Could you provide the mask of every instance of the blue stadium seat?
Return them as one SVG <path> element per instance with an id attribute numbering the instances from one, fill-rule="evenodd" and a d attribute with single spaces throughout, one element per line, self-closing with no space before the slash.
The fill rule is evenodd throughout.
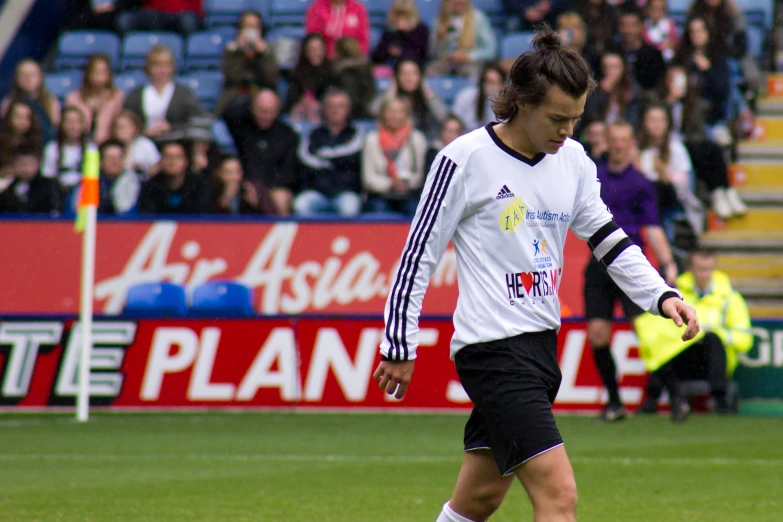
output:
<path id="1" fill-rule="evenodd" d="M 193 292 L 192 301 L 189 311 L 191 315 L 206 316 L 217 316 L 246 317 L 254 314 L 253 299 L 253 294 L 250 288 L 242 284 L 230 281 L 210 281 L 195 288 Z"/>
<path id="2" fill-rule="evenodd" d="M 500 27 L 505 27 L 506 23 L 507 15 L 506 15 L 502 0 L 473 0 L 473 6 L 486 14 L 493 26 Z"/>
<path id="3" fill-rule="evenodd" d="M 438 94 L 439 94 L 447 105 L 451 105 L 451 104 L 459 91 L 468 86 L 472 85 L 476 82 L 469 78 L 445 76 L 443 77 L 432 77 L 427 79 L 429 86 Z"/>
<path id="4" fill-rule="evenodd" d="M 280 78 L 278 81 L 278 94 L 280 99 L 283 104 L 285 104 L 286 100 L 289 83 L 285 78 Z"/>
<path id="5" fill-rule="evenodd" d="M 122 52 L 122 69 L 125 70 L 143 67 L 148 52 L 154 45 L 163 45 L 169 48 L 174 55 L 178 70 L 183 68 L 183 53 L 184 43 L 182 37 L 178 34 L 170 32 L 164 32 L 146 31 L 144 32 L 133 32 L 126 35 L 123 41 Z"/>
<path id="6" fill-rule="evenodd" d="M 381 78 L 376 78 L 375 82 L 377 91 L 382 93 L 386 91 L 391 87 L 393 80 L 391 77 L 383 77 Z"/>
<path id="7" fill-rule="evenodd" d="M 534 33 L 532 32 L 518 32 L 505 35 L 500 42 L 500 58 L 515 58 L 532 48 L 531 43 Z"/>
<path id="8" fill-rule="evenodd" d="M 393 0 L 358 0 L 363 3 L 368 12 L 368 16 L 370 21 L 371 26 L 382 28 L 386 26 L 387 19 Z"/>
<path id="9" fill-rule="evenodd" d="M 90 55 L 100 52 L 109 56 L 114 69 L 119 68 L 120 39 L 116 34 L 106 31 L 87 31 L 72 31 L 64 33 L 59 39 L 55 61 L 55 68 L 58 69 L 83 67 Z"/>
<path id="10" fill-rule="evenodd" d="M 204 9 L 206 17 L 206 22 L 209 27 L 224 26 L 235 26 L 241 13 L 245 11 L 255 11 L 259 13 L 267 24 L 269 23 L 270 5 L 270 0 L 205 0 L 204 5 Z"/>
<path id="11" fill-rule="evenodd" d="M 370 31 L 370 53 L 376 47 L 382 37 L 383 29 L 376 27 L 372 27 Z"/>
<path id="12" fill-rule="evenodd" d="M 377 130 L 377 123 L 375 120 L 371 120 L 354 120 L 353 123 L 357 128 L 359 128 L 366 134 L 372 131 Z"/>
<path id="13" fill-rule="evenodd" d="M 142 70 L 134 70 L 115 76 L 114 80 L 115 86 L 123 90 L 126 94 L 135 88 L 146 83 L 147 82 L 147 78 L 145 74 Z"/>
<path id="14" fill-rule="evenodd" d="M 746 20 L 749 25 L 757 25 L 767 29 L 771 28 L 774 24 L 773 15 L 773 0 L 738 0 L 737 4 L 741 8 L 744 13 Z"/>
<path id="15" fill-rule="evenodd" d="M 760 59 L 764 53 L 765 40 L 767 33 L 764 29 L 756 25 L 751 25 L 747 27 L 748 49 L 749 53 L 755 58 Z"/>
<path id="16" fill-rule="evenodd" d="M 420 13 L 421 20 L 434 30 L 435 25 L 435 21 L 439 12 L 441 0 L 415 0 Z"/>
<path id="17" fill-rule="evenodd" d="M 185 56 L 186 60 L 186 67 L 188 71 L 203 69 L 220 69 L 222 54 L 226 43 L 228 42 L 222 34 L 216 32 L 208 31 L 204 32 L 193 33 L 187 40 Z"/>
<path id="18" fill-rule="evenodd" d="M 272 25 L 277 28 L 279 26 L 302 26 L 308 9 L 310 4 L 310 0 L 271 0 L 271 15 Z"/>
<path id="19" fill-rule="evenodd" d="M 219 71 L 200 71 L 177 77 L 177 81 L 189 87 L 193 90 L 201 105 L 208 110 L 214 109 L 222 89 L 223 79 L 223 74 Z"/>
<path id="20" fill-rule="evenodd" d="M 187 310 L 184 286 L 166 282 L 151 282 L 138 284 L 129 288 L 124 309 L 125 314 L 144 317 L 180 317 L 186 315 Z"/>
<path id="21" fill-rule="evenodd" d="M 236 146 L 224 120 L 217 119 L 212 123 L 212 131 L 215 141 L 222 150 L 227 153 L 237 154 L 237 150 Z"/>
<path id="22" fill-rule="evenodd" d="M 61 72 L 45 74 L 44 80 L 46 87 L 50 94 L 62 101 L 68 93 L 79 88 L 81 84 L 83 73 L 79 70 L 66 70 Z"/>

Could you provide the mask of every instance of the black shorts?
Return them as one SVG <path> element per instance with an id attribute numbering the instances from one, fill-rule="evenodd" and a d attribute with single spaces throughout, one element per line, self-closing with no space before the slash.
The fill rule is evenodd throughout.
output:
<path id="1" fill-rule="evenodd" d="M 630 299 L 617 285 L 611 278 L 606 268 L 592 256 L 584 272 L 584 290 L 585 316 L 587 320 L 598 319 L 612 320 L 614 316 L 615 303 L 619 299 L 626 319 L 630 320 L 642 314 L 643 310 Z"/>
<path id="2" fill-rule="evenodd" d="M 561 382 L 561 374 L 557 358 L 557 333 L 550 331 L 522 334 L 510 338 L 465 346 L 455 355 L 455 365 L 463 386 L 475 406 L 465 427 L 464 438 L 465 451 L 487 448 L 491 450 L 501 473 L 505 476 L 513 473 L 514 468 L 538 455 L 563 444 L 551 409 Z"/>

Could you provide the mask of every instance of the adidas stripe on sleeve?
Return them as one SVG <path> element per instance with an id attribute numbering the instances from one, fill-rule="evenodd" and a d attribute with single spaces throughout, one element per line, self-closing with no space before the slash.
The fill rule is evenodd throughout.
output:
<path id="1" fill-rule="evenodd" d="M 580 239 L 587 240 L 588 245 L 596 259 L 606 267 L 609 274 L 622 291 L 644 310 L 654 314 L 662 314 L 661 308 L 662 302 L 671 297 L 682 297 L 677 291 L 667 285 L 646 258 L 641 250 L 612 219 L 612 215 L 600 197 L 600 183 L 597 178 L 595 164 L 587 157 L 585 163 L 588 169 L 583 178 L 584 185 L 581 190 L 582 200 L 570 227 Z"/>
<path id="2" fill-rule="evenodd" d="M 427 177 L 422 195 L 403 251 L 398 269 L 388 297 L 384 315 L 386 325 L 380 351 L 386 359 L 401 361 L 411 360 L 416 357 L 418 325 L 422 302 L 430 279 L 460 220 L 465 207 L 465 192 L 458 165 L 447 156 L 439 153 Z"/>

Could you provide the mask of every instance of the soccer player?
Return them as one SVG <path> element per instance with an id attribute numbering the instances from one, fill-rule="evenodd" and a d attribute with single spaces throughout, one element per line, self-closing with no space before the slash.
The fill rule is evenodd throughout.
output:
<path id="1" fill-rule="evenodd" d="M 594 255 L 606 265 L 611 278 L 644 310 L 671 317 L 678 326 L 688 323 L 682 337 L 690 339 L 699 331 L 696 313 L 660 277 L 637 247 L 615 223 L 600 197 L 595 165 L 570 135 L 584 108 L 586 96 L 595 85 L 588 66 L 578 54 L 561 46 L 558 35 L 546 28 L 533 39 L 533 50 L 519 56 L 503 89 L 492 106 L 501 124 L 492 124 L 456 139 L 438 154 L 427 180 L 386 306 L 386 330 L 381 346 L 382 359 L 373 376 L 383 391 L 403 398 L 413 375 L 417 345 L 418 319 L 428 280 L 451 239 L 457 257 L 459 293 L 451 349 L 459 377 L 474 406 L 464 432 L 464 459 L 451 500 L 444 505 L 437 522 L 485 521 L 497 509 L 516 475 L 530 495 L 536 521 L 575 521 L 576 487 L 573 472 L 551 410 L 561 379 L 556 353 L 556 333 L 561 324 L 557 290 L 562 275 L 564 242 L 569 228 L 589 243 Z M 535 255 L 534 241 L 548 244 Z"/>
<path id="2" fill-rule="evenodd" d="M 601 198 L 613 215 L 615 221 L 638 247 L 644 248 L 643 231 L 656 257 L 660 260 L 667 282 L 672 285 L 676 284 L 677 268 L 660 222 L 655 185 L 633 166 L 634 132 L 630 124 L 623 121 L 616 121 L 608 127 L 608 161 L 599 163 L 597 170 Z M 613 279 L 607 271 L 607 263 L 593 256 L 585 269 L 584 286 L 585 314 L 587 320 L 588 340 L 592 348 L 596 366 L 607 391 L 608 400 L 598 419 L 609 422 L 623 419 L 627 415 L 619 394 L 616 365 L 610 349 L 612 322 L 616 301 L 620 301 L 625 317 L 631 324 L 644 310 L 631 299 Z"/>

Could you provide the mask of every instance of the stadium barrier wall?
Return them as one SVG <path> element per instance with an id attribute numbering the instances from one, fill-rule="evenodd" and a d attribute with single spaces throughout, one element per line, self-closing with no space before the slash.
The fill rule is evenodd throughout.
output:
<path id="1" fill-rule="evenodd" d="M 449 344 L 453 329 L 449 319 L 422 319 L 420 335 L 421 346 L 414 379 L 407 396 L 400 402 L 380 392 L 370 377 L 378 360 L 378 345 L 384 330 L 381 318 L 363 319 L 336 317 L 308 318 L 200 319 L 97 319 L 93 327 L 94 343 L 90 387 L 93 405 L 119 410 L 216 409 L 249 408 L 281 410 L 342 410 L 467 411 L 471 406 L 449 358 Z M 0 408 L 16 411 L 72 407 L 77 393 L 77 370 L 80 329 L 74 318 L 0 319 Z M 559 335 L 558 352 L 563 378 L 555 408 L 558 412 L 597 412 L 603 401 L 602 388 L 586 339 L 585 323 L 566 320 Z M 783 399 L 783 322 L 756 324 L 757 346 L 743 359 L 737 374 L 743 399 L 756 398 L 779 406 Z M 636 348 L 636 337 L 627 325 L 616 325 L 610 345 L 617 360 L 623 399 L 633 409 L 642 401 L 646 372 Z"/>

